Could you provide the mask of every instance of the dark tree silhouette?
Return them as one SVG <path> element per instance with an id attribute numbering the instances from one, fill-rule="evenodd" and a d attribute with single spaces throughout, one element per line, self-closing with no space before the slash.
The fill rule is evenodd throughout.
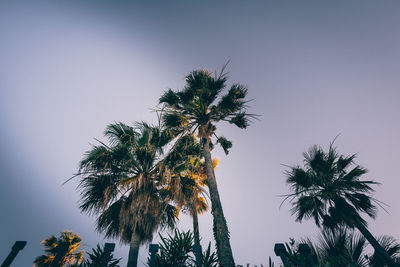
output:
<path id="1" fill-rule="evenodd" d="M 291 212 L 300 223 L 303 219 L 313 218 L 318 227 L 324 227 L 332 229 L 345 226 L 351 228 L 357 228 L 374 248 L 376 252 L 382 256 L 390 266 L 397 266 L 387 253 L 368 230 L 366 221 L 360 215 L 365 214 L 372 218 L 376 217 L 377 209 L 376 204 L 381 204 L 371 195 L 374 191 L 371 186 L 377 184 L 375 181 L 361 181 L 360 177 L 368 172 L 367 170 L 358 165 L 354 165 L 354 159 L 356 155 L 347 156 L 339 155 L 331 142 L 328 152 L 325 152 L 321 147 L 315 146 L 311 147 L 307 153 L 304 153 L 304 167 L 297 166 L 290 169 L 287 173 L 287 183 L 294 192 L 286 197 L 291 199 L 292 207 Z"/>
<path id="2" fill-rule="evenodd" d="M 398 265 L 400 264 L 400 246 L 399 242 L 392 237 L 391 236 L 387 236 L 383 235 L 385 236 L 380 236 L 377 240 L 378 242 L 384 249 L 391 258 L 393 258 Z M 379 253 L 378 254 L 376 250 L 369 258 L 370 267 L 376 267 L 387 266 L 385 258 Z"/>
<path id="3" fill-rule="evenodd" d="M 161 241 L 159 244 L 159 250 L 155 257 L 155 266 L 160 267 L 194 267 L 196 266 L 193 248 L 194 237 L 191 231 L 183 232 L 178 231 L 180 230 L 175 230 L 173 235 L 168 234 L 167 236 L 160 236 Z M 209 243 L 207 248 L 204 252 L 202 256 L 202 267 L 217 267 L 217 257 L 216 253 L 211 251 L 211 243 Z M 150 258 L 148 258 L 148 262 L 150 262 Z"/>
<path id="4" fill-rule="evenodd" d="M 105 247 L 98 244 L 97 244 L 96 248 L 92 248 L 92 252 L 88 252 L 88 259 L 86 259 L 82 265 L 82 267 L 98 267 L 103 266 L 100 264 L 104 264 L 104 260 L 106 262 L 105 266 L 110 267 L 119 267 L 119 263 L 121 259 L 115 259 L 112 253 L 107 253 L 104 248 Z"/>
<path id="5" fill-rule="evenodd" d="M 368 261 L 365 254 L 366 240 L 363 236 L 356 234 L 350 229 L 342 227 L 334 230 L 330 229 L 323 229 L 317 243 L 313 243 L 310 239 L 306 239 L 304 243 L 306 243 L 310 246 L 313 255 L 322 266 L 340 267 L 345 266 L 364 267 L 368 267 Z"/>

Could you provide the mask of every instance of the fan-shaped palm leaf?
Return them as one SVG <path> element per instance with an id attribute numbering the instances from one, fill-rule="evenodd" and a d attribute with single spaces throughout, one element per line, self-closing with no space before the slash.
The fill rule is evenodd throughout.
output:
<path id="1" fill-rule="evenodd" d="M 387 254 L 395 260 L 397 264 L 400 264 L 400 245 L 397 241 L 397 240 L 390 236 L 382 236 L 378 238 L 378 242 L 383 248 L 387 253 Z M 379 253 L 375 252 L 370 258 L 369 256 L 369 262 L 371 267 L 381 267 L 388 266 L 385 261 L 384 257 L 382 257 Z"/>

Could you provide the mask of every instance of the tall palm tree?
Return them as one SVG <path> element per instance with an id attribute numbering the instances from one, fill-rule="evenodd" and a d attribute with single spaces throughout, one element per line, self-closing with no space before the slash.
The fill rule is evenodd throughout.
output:
<path id="1" fill-rule="evenodd" d="M 223 212 L 212 162 L 211 151 L 215 142 L 212 140 L 215 136 L 216 143 L 219 143 L 227 153 L 232 144 L 225 137 L 216 135 L 216 123 L 224 121 L 234 124 L 240 128 L 246 128 L 249 124 L 249 118 L 253 116 L 247 113 L 246 108 L 246 101 L 247 89 L 244 85 L 236 84 L 232 85 L 227 93 L 223 94 L 226 84 L 227 78 L 223 69 L 219 76 L 214 76 L 207 70 L 202 69 L 191 72 L 186 78 L 186 84 L 183 90 L 178 91 L 174 91 L 170 89 L 162 95 L 159 102 L 164 105 L 165 114 L 163 116 L 163 121 L 166 126 L 183 135 L 196 133 L 200 141 L 202 148 L 202 153 L 205 160 L 207 178 L 211 201 L 214 226 L 214 233 L 219 260 L 222 266 L 235 266 L 229 239 L 229 233 L 225 217 Z"/>
<path id="2" fill-rule="evenodd" d="M 314 146 L 309 149 L 308 153 L 304 153 L 304 167 L 297 166 L 293 167 L 286 173 L 288 184 L 294 192 L 286 196 L 291 199 L 292 207 L 291 212 L 300 223 L 303 219 L 313 218 L 318 227 L 325 227 L 334 229 L 341 226 L 345 226 L 351 228 L 357 228 L 373 247 L 376 251 L 382 255 L 390 266 L 397 266 L 373 236 L 367 229 L 367 223 L 361 216 L 363 213 L 374 219 L 377 212 L 376 204 L 381 205 L 372 195 L 374 191 L 371 186 L 378 183 L 371 181 L 361 181 L 360 177 L 368 172 L 367 170 L 358 165 L 351 167 L 354 163 L 354 159 L 356 155 L 347 156 L 339 155 L 331 142 L 328 152 L 324 152 L 321 147 Z"/>
<path id="3" fill-rule="evenodd" d="M 128 266 L 136 267 L 140 245 L 152 240 L 154 232 L 161 227 L 165 226 L 174 227 L 176 208 L 170 204 L 166 196 L 164 186 L 169 173 L 163 160 L 164 148 L 173 137 L 169 130 L 165 130 L 160 126 L 151 126 L 145 123 L 138 123 L 135 128 L 121 123 L 114 123 L 107 127 L 104 134 L 109 140 L 109 146 L 102 142 L 87 152 L 81 161 L 78 175 L 81 179 L 79 185 L 81 192 L 81 210 L 90 214 L 97 214 L 97 231 L 104 232 L 107 237 L 119 238 L 122 242 L 130 244 L 128 260 Z"/>
<path id="4" fill-rule="evenodd" d="M 83 257 L 84 250 L 77 251 L 80 247 L 80 243 L 83 239 L 77 234 L 75 234 L 70 231 L 62 231 L 60 237 L 58 238 L 53 235 L 45 239 L 41 243 L 44 247 L 45 254 L 37 257 L 34 261 L 34 266 L 39 267 L 61 266 L 65 266 L 67 264 L 81 264 Z"/>

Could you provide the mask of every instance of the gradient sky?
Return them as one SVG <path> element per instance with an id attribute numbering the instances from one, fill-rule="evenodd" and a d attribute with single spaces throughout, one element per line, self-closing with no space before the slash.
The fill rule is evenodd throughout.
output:
<path id="1" fill-rule="evenodd" d="M 312 222 L 296 223 L 290 215 L 288 203 L 279 208 L 282 198 L 277 196 L 289 192 L 285 184 L 284 165 L 301 164 L 303 152 L 314 144 L 326 146 L 339 134 L 336 144 L 343 154 L 358 153 L 357 163 L 369 169 L 367 178 L 383 183 L 376 188 L 376 197 L 389 205 L 387 214 L 381 210 L 376 221 L 370 221 L 370 229 L 375 235 L 388 234 L 400 240 L 400 210 L 398 204 L 400 149 L 400 49 L 400 1 L 347 1 L 142 1 L 128 4 L 121 1 L 93 1 L 35 2 L 0 1 L 0 177 L 0 262 L 6 256 L 15 240 L 28 240 L 28 245 L 16 259 L 14 266 L 30 266 L 34 258 L 42 253 L 40 241 L 67 228 L 84 237 L 84 249 L 89 250 L 99 242 L 104 242 L 103 237 L 94 231 L 94 220 L 77 209 L 79 196 L 75 191 L 76 182 L 60 185 L 77 170 L 78 162 L 95 138 L 101 138 L 106 125 L 113 122 L 155 121 L 155 115 L 148 110 L 154 107 L 163 91 L 169 88 L 180 89 L 184 84 L 184 78 L 191 70 L 202 67 L 217 71 L 229 59 L 229 81 L 248 85 L 252 112 L 262 115 L 260 120 L 244 131 L 229 125 L 221 125 L 218 131 L 233 140 L 234 145 L 228 157 L 218 148 L 213 154 L 221 159 L 216 173 L 222 202 L 231 234 L 231 243 L 236 263 L 266 264 L 268 256 L 273 255 L 273 244 L 295 238 L 317 235 L 318 230 Z M 209 214 L 200 217 L 200 229 L 204 247 L 212 238 L 212 220 Z M 128 246 L 116 248 L 116 256 L 127 258 Z M 191 229 L 191 220 L 183 217 L 180 223 L 180 229 Z M 147 248 L 141 247 L 140 261 L 145 261 Z"/>

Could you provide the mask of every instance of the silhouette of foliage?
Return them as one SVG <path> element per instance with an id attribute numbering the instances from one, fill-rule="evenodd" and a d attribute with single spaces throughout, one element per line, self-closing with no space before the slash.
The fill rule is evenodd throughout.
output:
<path id="1" fill-rule="evenodd" d="M 160 267 L 195 267 L 195 257 L 193 251 L 194 240 L 193 235 L 191 231 L 183 232 L 176 229 L 175 228 L 174 235 L 168 234 L 166 238 L 160 235 L 161 241 L 159 244 L 159 251 L 156 255 L 155 260 L 155 266 Z M 217 267 L 218 263 L 217 254 L 211 251 L 211 243 L 209 243 L 207 249 L 203 252 L 202 259 L 202 267 Z M 147 261 L 150 262 L 150 256 Z"/>
<path id="2" fill-rule="evenodd" d="M 84 250 L 76 251 L 80 248 L 80 244 L 82 240 L 80 236 L 69 231 L 63 231 L 58 239 L 53 235 L 45 239 L 41 243 L 44 247 L 45 254 L 37 257 L 34 261 L 34 266 L 39 267 L 47 267 L 51 266 L 56 259 L 56 255 L 58 259 L 56 266 L 63 266 L 77 264 L 81 264 L 83 257 Z"/>
<path id="3" fill-rule="evenodd" d="M 377 251 L 382 255 L 389 264 L 395 266 L 394 262 L 368 230 L 366 221 L 361 216 L 362 212 L 372 218 L 376 218 L 377 210 L 376 204 L 380 205 L 379 201 L 375 199 L 372 195 L 374 191 L 371 186 L 378 183 L 368 180 L 364 181 L 360 180 L 361 176 L 367 173 L 366 169 L 353 163 L 356 155 L 345 156 L 339 155 L 331 142 L 327 153 L 319 146 L 312 146 L 307 153 L 304 153 L 304 167 L 296 166 L 291 168 L 286 172 L 287 182 L 293 192 L 285 197 L 289 198 L 292 204 L 291 212 L 300 223 L 303 219 L 313 218 L 317 226 L 333 229 L 341 227 L 357 228 L 373 247 Z"/>
<path id="4" fill-rule="evenodd" d="M 202 266 L 205 267 L 217 267 L 218 265 L 218 258 L 216 253 L 215 252 L 211 252 L 211 243 L 209 243 L 206 250 L 203 252 L 202 261 Z"/>
<path id="5" fill-rule="evenodd" d="M 286 250 L 291 258 L 298 264 L 302 262 L 302 257 L 299 251 L 299 245 L 305 243 L 310 247 L 312 258 L 316 266 L 325 267 L 380 267 L 389 266 L 379 253 L 375 252 L 370 255 L 366 249 L 367 247 L 366 239 L 361 235 L 357 234 L 351 229 L 342 227 L 334 230 L 330 229 L 323 229 L 316 242 L 311 241 L 309 238 L 301 239 L 299 243 L 292 239 L 286 243 L 285 242 Z M 398 265 L 400 262 L 400 245 L 393 237 L 387 236 L 382 236 L 377 239 L 380 244 L 395 261 Z M 294 267 L 299 265 L 290 262 L 285 267 Z M 304 267 L 312 266 L 306 262 Z M 273 264 L 271 260 L 269 265 Z"/>
<path id="6" fill-rule="evenodd" d="M 378 241 L 380 244 L 388 254 L 389 256 L 393 258 L 398 265 L 400 265 L 400 245 L 398 241 L 393 238 L 394 237 L 384 235 L 378 238 Z M 379 253 L 375 252 L 373 254 L 368 257 L 369 261 L 371 267 L 375 267 L 388 266 L 385 260 Z"/>
<path id="7" fill-rule="evenodd" d="M 83 265 L 81 266 L 84 267 L 98 267 L 103 261 L 104 259 L 107 263 L 106 267 L 116 267 L 120 266 L 118 265 L 121 259 L 115 259 L 112 253 L 108 254 L 106 258 L 103 257 L 105 257 L 105 253 L 104 246 L 99 246 L 101 245 L 97 244 L 96 248 L 93 248 L 91 253 L 89 252 L 87 253 L 89 257 L 89 258 L 85 260 Z"/>

